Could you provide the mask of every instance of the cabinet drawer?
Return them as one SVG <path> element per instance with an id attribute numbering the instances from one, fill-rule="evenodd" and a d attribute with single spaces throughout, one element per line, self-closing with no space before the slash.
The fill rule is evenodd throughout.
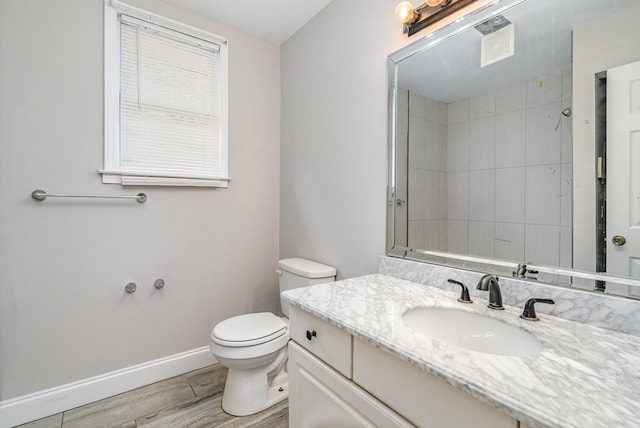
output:
<path id="1" fill-rule="evenodd" d="M 442 380 L 358 339 L 353 339 L 353 381 L 417 426 L 427 426 L 431 428 L 468 427 L 483 428 L 517 428 L 518 421 L 473 397 L 453 387 Z"/>
<path id="2" fill-rule="evenodd" d="M 290 335 L 293 340 L 328 364 L 347 378 L 351 378 L 352 374 L 351 362 L 352 354 L 352 336 L 348 333 L 336 327 L 297 307 L 291 305 L 289 310 L 290 316 Z"/>

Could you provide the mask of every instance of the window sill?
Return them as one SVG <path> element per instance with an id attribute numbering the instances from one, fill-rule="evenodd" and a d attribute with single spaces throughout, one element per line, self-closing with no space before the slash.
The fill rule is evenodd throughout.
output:
<path id="1" fill-rule="evenodd" d="M 106 184 L 120 184 L 124 186 L 130 185 L 137 186 L 168 186 L 191 187 L 210 187 L 227 188 L 231 178 L 222 178 L 208 179 L 200 178 L 178 177 L 155 176 L 139 174 L 132 175 L 119 172 L 99 170 L 98 172 L 102 175 L 102 181 Z"/>

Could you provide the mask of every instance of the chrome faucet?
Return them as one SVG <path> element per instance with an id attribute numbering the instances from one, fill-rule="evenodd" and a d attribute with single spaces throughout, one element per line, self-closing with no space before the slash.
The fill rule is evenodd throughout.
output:
<path id="1" fill-rule="evenodd" d="M 498 282 L 498 278 L 490 274 L 487 274 L 482 277 L 478 283 L 476 289 L 484 291 L 489 291 L 489 301 L 488 308 L 496 310 L 503 310 L 504 308 L 502 302 L 501 292 L 499 286 Z"/>

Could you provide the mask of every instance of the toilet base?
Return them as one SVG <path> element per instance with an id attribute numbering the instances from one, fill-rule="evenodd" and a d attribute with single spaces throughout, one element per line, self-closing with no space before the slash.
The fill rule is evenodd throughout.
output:
<path id="1" fill-rule="evenodd" d="M 268 368 L 242 369 L 228 369 L 222 401 L 222 407 L 225 412 L 235 416 L 245 416 L 257 413 L 274 405 L 283 400 L 288 398 L 289 393 L 288 376 L 286 369 L 287 355 L 285 346 L 280 352 L 276 359 Z"/>

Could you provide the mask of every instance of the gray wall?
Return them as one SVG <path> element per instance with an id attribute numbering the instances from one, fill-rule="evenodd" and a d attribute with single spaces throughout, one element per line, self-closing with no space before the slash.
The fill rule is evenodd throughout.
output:
<path id="1" fill-rule="evenodd" d="M 385 252 L 386 183 L 387 177 L 387 56 L 408 42 L 392 15 L 397 0 L 366 2 L 350 0 L 334 0 L 309 23 L 283 44 L 281 51 L 282 63 L 282 108 L 280 253 L 283 258 L 295 255 L 320 261 L 337 267 L 339 277 L 351 277 L 376 271 L 377 257 Z"/>
<path id="2" fill-rule="evenodd" d="M 132 2 L 167 16 L 227 37 L 230 43 L 230 174 L 233 179 L 228 190 L 181 188 L 130 188 L 102 184 L 97 170 L 103 167 L 103 0 L 1 0 L 0 13 L 0 401 L 207 345 L 211 326 L 226 317 L 250 311 L 276 310 L 278 298 L 275 268 L 278 258 L 279 213 L 280 55 L 278 47 L 158 1 L 140 0 Z M 141 205 L 131 201 L 53 200 L 37 203 L 29 195 L 35 189 L 62 192 L 121 194 L 149 193 L 148 203 Z M 124 295 L 123 287 L 129 280 L 139 284 L 135 295 Z M 163 291 L 153 291 L 152 282 L 161 276 L 168 283 Z M 384 96 L 382 84 L 376 96 Z M 384 112 L 378 113 L 383 126 Z M 381 149 L 385 138 L 379 135 Z"/>

